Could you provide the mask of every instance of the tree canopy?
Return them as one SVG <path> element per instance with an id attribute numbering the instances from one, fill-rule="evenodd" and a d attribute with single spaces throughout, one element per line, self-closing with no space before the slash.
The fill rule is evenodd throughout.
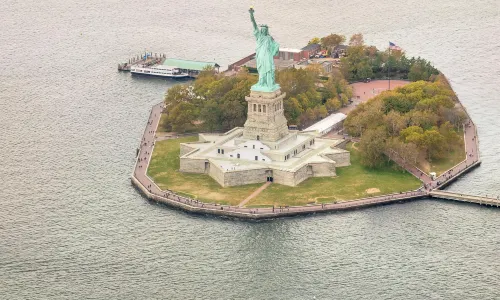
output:
<path id="1" fill-rule="evenodd" d="M 425 155 L 426 159 L 430 160 L 442 158 L 452 146 L 462 142 L 458 134 L 465 117 L 465 113 L 462 108 L 456 104 L 454 94 L 441 74 L 432 82 L 418 81 L 396 89 L 384 92 L 366 102 L 361 104 L 349 114 L 345 122 L 344 126 L 348 133 L 356 137 L 360 137 L 360 150 L 363 156 L 363 162 L 368 166 L 375 166 L 383 163 L 385 158 L 384 153 L 396 153 L 406 160 L 414 161 L 420 154 Z"/>
<path id="2" fill-rule="evenodd" d="M 247 103 L 244 97 L 249 95 L 251 86 L 257 81 L 257 77 L 244 69 L 235 76 L 225 76 L 221 74 L 216 74 L 209 70 L 203 71 L 191 85 L 176 85 L 168 90 L 165 99 L 167 118 L 163 124 L 164 130 L 184 132 L 191 131 L 225 131 L 238 126 L 243 126 L 247 116 Z M 322 69 L 319 65 L 311 65 L 304 69 L 291 68 L 276 72 L 276 79 L 281 87 L 281 91 L 286 93 L 284 100 L 284 112 L 289 124 L 306 126 L 322 118 L 346 105 L 348 100 L 352 97 L 352 89 L 339 71 L 328 74 L 328 80 L 320 80 Z"/>
<path id="3" fill-rule="evenodd" d="M 439 74 L 439 71 L 428 61 L 419 57 L 414 57 L 408 58 L 404 51 L 387 49 L 383 50 L 379 50 L 375 46 L 365 45 L 364 38 L 360 32 L 351 36 L 349 40 L 346 55 L 341 58 L 341 70 L 345 78 L 351 82 L 364 80 L 368 78 L 380 79 L 389 77 L 396 79 L 407 79 L 411 81 L 418 81 L 420 80 L 429 81 Z M 310 42 L 320 43 L 323 49 L 331 53 L 336 46 L 341 45 L 346 42 L 346 36 L 333 33 L 321 38 L 315 37 Z"/>

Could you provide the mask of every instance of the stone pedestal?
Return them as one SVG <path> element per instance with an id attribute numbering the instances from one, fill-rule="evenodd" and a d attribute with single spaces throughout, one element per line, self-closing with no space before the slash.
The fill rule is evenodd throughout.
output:
<path id="1" fill-rule="evenodd" d="M 288 134 L 288 130 L 287 121 L 284 115 L 283 98 L 285 97 L 285 93 L 281 93 L 280 88 L 272 92 L 251 91 L 250 96 L 246 97 L 246 101 L 248 102 L 248 115 L 244 127 L 243 137 L 247 139 L 260 140 L 264 142 L 274 142 L 279 140 Z"/>

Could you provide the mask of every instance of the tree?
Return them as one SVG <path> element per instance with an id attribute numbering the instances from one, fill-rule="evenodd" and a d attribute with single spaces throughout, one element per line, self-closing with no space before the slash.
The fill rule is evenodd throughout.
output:
<path id="1" fill-rule="evenodd" d="M 191 104 L 192 103 L 181 102 L 174 107 L 170 112 L 167 118 L 168 123 L 170 123 L 173 131 L 178 132 L 184 132 L 192 130 L 194 126 L 193 123 L 197 119 L 198 115 L 198 111 L 195 105 Z"/>
<path id="2" fill-rule="evenodd" d="M 352 35 L 349 41 L 349 45 L 352 46 L 362 46 L 364 43 L 364 38 L 362 33 L 358 33 L 353 35 Z"/>
<path id="3" fill-rule="evenodd" d="M 210 100 L 205 103 L 200 113 L 200 117 L 204 122 L 204 127 L 209 131 L 217 131 L 222 129 L 222 112 L 220 107 L 215 100 Z"/>
<path id="4" fill-rule="evenodd" d="M 321 39 L 321 44 L 323 48 L 331 50 L 335 47 L 345 42 L 346 39 L 344 35 L 333 34 L 329 34 L 331 35 L 326 36 Z"/>
<path id="5" fill-rule="evenodd" d="M 280 83 L 281 90 L 286 93 L 288 97 L 296 97 L 300 94 L 304 93 L 311 90 L 315 90 L 315 84 L 317 77 L 314 72 L 307 69 L 300 69 L 291 68 L 283 70 L 276 72 L 276 80 L 279 85 Z"/>
<path id="6" fill-rule="evenodd" d="M 388 131 L 389 135 L 394 136 L 399 136 L 400 131 L 406 127 L 407 125 L 407 121 L 405 117 L 398 112 L 394 111 L 391 111 L 385 115 L 384 116 L 384 122 L 387 126 Z"/>
<path id="7" fill-rule="evenodd" d="M 453 146 L 456 145 L 461 142 L 460 136 L 459 135 L 454 129 L 453 125 L 449 122 L 444 122 L 439 128 L 439 132 L 443 137 L 445 141 L 444 147 L 449 151 L 449 150 L 453 149 Z"/>
<path id="8" fill-rule="evenodd" d="M 387 140 L 386 147 L 386 152 L 393 158 L 399 158 L 406 162 L 416 165 L 417 164 L 417 160 L 419 156 L 419 150 L 417 146 L 413 143 L 406 143 L 402 141 L 396 137 L 394 137 Z"/>
<path id="9" fill-rule="evenodd" d="M 315 78 L 321 75 L 324 71 L 323 67 L 318 63 L 311 63 L 306 66 L 306 70 L 310 72 Z"/>
<path id="10" fill-rule="evenodd" d="M 308 45 L 313 44 L 319 44 L 321 43 L 321 39 L 318 37 L 313 37 L 308 43 Z"/>
<path id="11" fill-rule="evenodd" d="M 373 73 L 369 58 L 366 54 L 362 45 L 357 46 L 352 46 L 347 49 L 347 55 L 348 56 L 341 58 L 341 69 L 343 74 L 347 79 L 352 81 L 365 79 L 372 76 Z"/>
<path id="12" fill-rule="evenodd" d="M 221 117 L 222 127 L 224 130 L 228 130 L 237 127 L 243 126 L 245 122 L 246 118 L 246 106 L 242 105 L 237 99 L 232 99 L 226 101 L 222 103 L 221 108 Z"/>
<path id="13" fill-rule="evenodd" d="M 316 117 L 313 109 L 309 108 L 307 108 L 305 112 L 300 117 L 300 124 L 302 125 L 306 125 L 314 121 L 315 121 L 315 117 Z"/>
<path id="14" fill-rule="evenodd" d="M 316 106 L 314 109 L 315 118 L 316 120 L 325 118 L 328 114 L 328 112 L 325 106 L 323 105 L 319 105 L 321 106 Z"/>
<path id="15" fill-rule="evenodd" d="M 440 114 L 442 115 L 444 120 L 450 122 L 454 126 L 457 131 L 461 129 L 463 124 L 467 118 L 467 116 L 464 110 L 460 107 L 456 107 L 451 109 L 447 108 L 441 108 Z"/>
<path id="16" fill-rule="evenodd" d="M 412 142 L 416 144 L 420 144 L 420 139 L 421 139 L 424 132 L 424 131 L 421 127 L 417 126 L 410 126 L 400 131 L 400 137 L 406 142 Z"/>
<path id="17" fill-rule="evenodd" d="M 303 112 L 303 109 L 299 102 L 296 98 L 288 98 L 284 100 L 284 113 L 286 118 L 290 124 L 299 124 L 300 122 L 300 117 Z"/>
<path id="18" fill-rule="evenodd" d="M 415 81 L 422 80 L 428 81 L 429 80 L 431 75 L 435 75 L 439 74 L 439 71 L 432 66 L 431 63 L 419 57 L 419 58 L 415 59 L 412 64 L 409 70 L 408 77 L 411 81 Z"/>
<path id="19" fill-rule="evenodd" d="M 445 152 L 445 139 L 436 129 L 432 129 L 424 132 L 423 139 L 423 145 L 425 146 L 428 156 L 429 161 L 434 158 L 440 158 L 444 156 Z"/>
<path id="20" fill-rule="evenodd" d="M 188 102 L 193 99 L 193 95 L 190 90 L 188 86 L 180 85 L 176 85 L 170 88 L 169 88 L 165 96 L 164 102 L 168 113 L 168 109 L 177 105 L 182 102 Z"/>
<path id="21" fill-rule="evenodd" d="M 410 125 L 418 126 L 424 129 L 429 129 L 434 126 L 437 125 L 439 119 L 438 115 L 429 110 L 423 111 L 415 110 L 408 113 L 409 121 Z"/>
<path id="22" fill-rule="evenodd" d="M 338 98 L 330 98 L 325 102 L 325 106 L 328 112 L 334 112 L 340 109 L 341 105 L 340 100 L 339 102 Z"/>
<path id="23" fill-rule="evenodd" d="M 371 129 L 366 130 L 361 139 L 359 143 L 359 149 L 362 154 L 362 164 L 371 167 L 375 167 L 381 165 L 384 161 L 385 142 L 387 137 L 386 134 L 386 128 L 383 126 L 379 126 L 379 127 Z"/>

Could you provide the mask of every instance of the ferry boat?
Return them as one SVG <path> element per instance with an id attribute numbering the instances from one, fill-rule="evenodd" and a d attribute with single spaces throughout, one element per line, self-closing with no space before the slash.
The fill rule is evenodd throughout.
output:
<path id="1" fill-rule="evenodd" d="M 143 75 L 156 76 L 170 78 L 177 78 L 175 79 L 185 78 L 189 77 L 189 74 L 182 72 L 179 68 L 162 65 L 144 66 L 138 65 L 134 65 L 130 67 L 130 72 L 133 74 L 139 74 Z"/>

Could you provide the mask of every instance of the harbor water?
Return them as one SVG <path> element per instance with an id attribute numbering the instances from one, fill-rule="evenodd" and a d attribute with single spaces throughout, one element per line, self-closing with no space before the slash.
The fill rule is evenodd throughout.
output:
<path id="1" fill-rule="evenodd" d="M 421 56 L 433 62 L 447 77 L 478 127 L 482 165 L 448 188 L 453 191 L 495 197 L 500 194 L 500 120 L 500 2 L 496 0 L 418 0 L 286 1 L 179 1 L 147 2 L 134 0 L 40 1 L 3 0 L 0 12 L 0 180 L 0 299 L 500 299 L 500 209 L 427 199 L 407 203 L 325 215 L 276 220 L 256 223 L 195 216 L 146 201 L 129 183 L 137 147 L 151 108 L 175 82 L 156 78 L 134 77 L 116 70 L 116 65 L 145 50 L 165 54 L 169 57 L 215 62 L 225 66 L 253 52 L 255 43 L 248 12 L 249 5 L 254 5 L 256 21 L 269 25 L 271 34 L 283 47 L 303 47 L 311 37 L 335 33 L 350 34 L 362 32 L 367 43 L 384 49 L 390 41 L 402 47 L 410 56 Z"/>

